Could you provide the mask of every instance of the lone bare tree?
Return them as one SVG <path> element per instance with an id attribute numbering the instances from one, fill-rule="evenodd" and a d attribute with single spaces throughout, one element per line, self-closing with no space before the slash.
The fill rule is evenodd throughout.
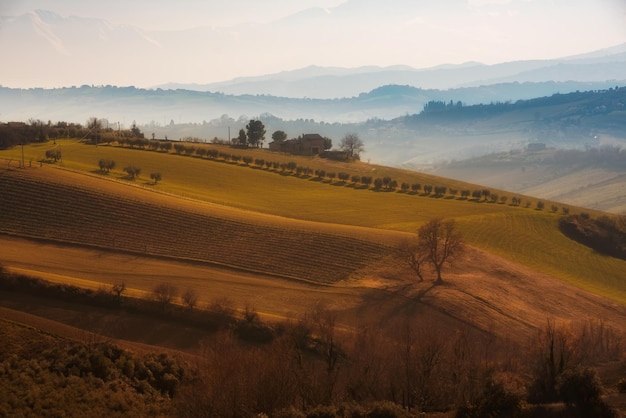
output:
<path id="1" fill-rule="evenodd" d="M 412 239 L 406 239 L 401 242 L 398 248 L 398 256 L 404 260 L 411 269 L 415 272 L 418 277 L 420 282 L 424 281 L 423 272 L 423 266 L 428 262 L 427 253 L 420 245 L 420 243 L 416 237 Z"/>
<path id="2" fill-rule="evenodd" d="M 176 287 L 170 283 L 160 283 L 153 288 L 153 294 L 154 300 L 161 304 L 162 308 L 166 309 L 173 301 L 177 295 L 178 291 Z"/>
<path id="3" fill-rule="evenodd" d="M 349 158 L 359 159 L 360 153 L 364 151 L 364 145 L 362 141 L 356 133 L 347 133 L 341 140 L 339 145 L 340 149 L 346 153 Z"/>
<path id="4" fill-rule="evenodd" d="M 197 305 L 199 297 L 197 292 L 193 289 L 189 288 L 183 293 L 182 298 L 183 302 L 188 306 L 190 310 L 193 310 L 196 305 Z"/>
<path id="5" fill-rule="evenodd" d="M 436 283 L 443 283 L 441 272 L 444 264 L 450 261 L 461 253 L 463 249 L 462 237 L 456 228 L 456 224 L 454 220 L 444 220 L 441 218 L 435 218 L 430 221 L 421 227 L 418 232 L 419 250 L 423 253 L 430 264 L 432 264 L 437 274 Z"/>

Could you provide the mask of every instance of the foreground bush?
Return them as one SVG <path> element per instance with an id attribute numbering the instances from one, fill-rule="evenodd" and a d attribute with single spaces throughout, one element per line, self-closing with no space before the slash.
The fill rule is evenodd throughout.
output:
<path id="1" fill-rule="evenodd" d="M 107 343 L 80 343 L 48 335 L 31 328 L 0 321 L 0 338 L 3 342 L 0 352 L 0 416 L 85 416 L 138 417 L 171 415 L 170 400 L 185 377 L 183 363 L 179 360 L 164 354 L 156 354 L 140 357 Z"/>

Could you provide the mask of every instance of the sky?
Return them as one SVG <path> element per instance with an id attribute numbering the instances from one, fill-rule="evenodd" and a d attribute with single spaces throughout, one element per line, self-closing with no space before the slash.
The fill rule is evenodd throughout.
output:
<path id="1" fill-rule="evenodd" d="M 7 23 L 0 24 L 0 53 L 18 55 L 23 59 L 3 64 L 13 68 L 0 69 L 0 84 L 13 87 L 48 87 L 80 83 L 146 86 L 169 82 L 206 83 L 229 80 L 237 77 L 260 75 L 301 68 L 311 65 L 341 67 L 408 65 L 417 68 L 474 61 L 490 64 L 518 60 L 555 58 L 578 54 L 626 43 L 626 0 L 284 0 L 176 0 L 119 0 L 97 1 L 73 0 L 0 0 L 0 16 L 19 16 L 37 9 L 51 11 L 64 18 L 73 16 L 102 19 L 113 25 L 130 25 L 145 31 L 147 40 L 159 48 L 158 55 L 149 55 L 149 48 L 139 47 L 142 51 L 124 51 L 123 43 L 114 47 L 121 60 L 134 64 L 120 71 L 93 69 L 107 66 L 94 59 L 79 56 L 87 49 L 78 45 L 79 40 L 50 34 L 47 27 L 38 27 L 38 36 L 45 34 L 51 50 L 56 48 L 60 55 L 45 55 L 49 62 L 59 62 L 59 71 L 36 71 L 32 55 L 42 55 L 41 50 L 35 48 L 35 38 L 10 39 L 17 32 L 7 29 Z M 202 34 L 206 39 L 177 38 L 179 43 L 168 42 L 168 34 L 200 27 L 206 28 Z M 147 71 L 134 69 L 159 59 L 164 65 Z M 82 66 L 86 60 L 92 62 L 92 67 Z M 107 45 L 98 46 L 105 54 Z"/>

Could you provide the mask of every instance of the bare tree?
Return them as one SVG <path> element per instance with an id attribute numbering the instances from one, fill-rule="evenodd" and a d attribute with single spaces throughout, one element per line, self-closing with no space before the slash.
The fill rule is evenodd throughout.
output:
<path id="1" fill-rule="evenodd" d="M 441 272 L 444 264 L 460 254 L 463 248 L 462 239 L 461 235 L 456 229 L 456 224 L 454 220 L 449 220 L 445 221 L 441 218 L 435 218 L 430 221 L 421 227 L 418 232 L 419 245 L 423 250 L 428 261 L 435 268 L 437 275 L 436 283 L 443 283 Z"/>
<path id="2" fill-rule="evenodd" d="M 192 311 L 197 304 L 199 299 L 198 294 L 194 289 L 189 288 L 183 293 L 182 298 L 183 302 L 191 309 Z"/>
<path id="3" fill-rule="evenodd" d="M 339 146 L 342 151 L 346 152 L 348 158 L 354 158 L 358 159 L 361 152 L 364 152 L 364 145 L 362 141 L 356 133 L 347 133 L 341 140 Z"/>
<path id="4" fill-rule="evenodd" d="M 156 286 L 153 290 L 153 295 L 155 300 L 161 304 L 163 308 L 166 308 L 173 300 L 176 296 L 177 292 L 177 288 L 170 283 L 161 283 Z"/>
<path id="5" fill-rule="evenodd" d="M 103 121 L 95 117 L 90 117 L 87 121 L 87 127 L 89 130 L 88 134 L 90 138 L 95 141 L 96 146 L 98 145 L 98 141 L 100 137 L 100 133 L 103 127 Z"/>
<path id="6" fill-rule="evenodd" d="M 406 239 L 400 242 L 398 249 L 398 254 L 416 274 L 421 282 L 424 280 L 422 270 L 427 261 L 426 253 L 423 248 L 420 247 L 420 242 L 416 239 Z"/>
<path id="7" fill-rule="evenodd" d="M 126 286 L 125 282 L 118 282 L 120 283 L 116 283 L 111 286 L 111 291 L 116 297 L 119 303 L 121 301 L 122 293 L 126 291 Z"/>

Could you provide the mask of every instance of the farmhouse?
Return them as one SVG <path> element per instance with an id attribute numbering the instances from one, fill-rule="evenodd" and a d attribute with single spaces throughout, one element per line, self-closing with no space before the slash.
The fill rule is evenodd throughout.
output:
<path id="1" fill-rule="evenodd" d="M 320 134 L 303 134 L 301 137 L 284 141 L 272 141 L 269 145 L 269 149 L 272 151 L 303 155 L 320 155 L 324 150 L 324 146 L 325 140 Z"/>

